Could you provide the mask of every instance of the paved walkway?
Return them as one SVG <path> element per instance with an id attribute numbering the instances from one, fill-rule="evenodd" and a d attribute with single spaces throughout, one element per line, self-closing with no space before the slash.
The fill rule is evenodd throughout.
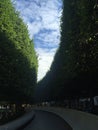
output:
<path id="1" fill-rule="evenodd" d="M 36 110 L 35 113 L 36 116 L 35 117 L 29 125 L 22 130 L 73 130 L 71 128 L 63 119 L 56 115 L 52 113 L 43 111 Z"/>
<path id="2" fill-rule="evenodd" d="M 52 112 L 58 115 L 66 121 L 73 129 L 74 130 L 98 130 L 98 116 L 91 114 L 75 110 L 71 109 L 60 108 L 54 107 L 36 107 L 33 109 L 46 111 L 51 112 Z"/>

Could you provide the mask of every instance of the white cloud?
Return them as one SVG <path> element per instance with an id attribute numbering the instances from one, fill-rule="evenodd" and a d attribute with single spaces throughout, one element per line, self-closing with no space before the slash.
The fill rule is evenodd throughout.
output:
<path id="1" fill-rule="evenodd" d="M 49 70 L 50 67 L 53 60 L 53 58 L 55 54 L 56 49 L 53 49 L 49 51 L 50 50 L 46 51 L 48 50 L 46 49 L 37 48 L 36 52 L 37 51 L 39 55 L 39 66 L 38 71 L 41 73 L 38 73 L 38 81 L 42 79 L 46 74 L 47 70 Z"/>
<path id="2" fill-rule="evenodd" d="M 62 0 L 16 0 L 16 8 L 19 12 L 20 10 L 20 14 L 24 21 L 28 26 L 29 33 L 31 38 L 33 38 L 35 43 L 36 50 L 39 55 L 39 61 L 38 76 L 38 80 L 42 79 L 43 77 L 49 69 L 51 64 L 53 60 L 53 58 L 59 43 L 60 31 L 59 33 L 60 18 L 61 14 Z M 42 32 L 42 30 L 46 30 L 46 31 L 47 32 Z M 47 29 L 48 30 L 50 30 L 48 33 Z M 52 50 L 49 49 L 51 48 Z"/>
<path id="3" fill-rule="evenodd" d="M 58 0 L 27 0 L 29 1 L 23 0 L 16 0 L 16 8 L 20 11 L 21 15 L 26 23 L 27 23 L 29 31 L 30 31 L 33 27 L 32 33 L 30 33 L 30 34 L 33 38 L 34 34 L 38 33 L 41 29 L 45 28 L 50 29 L 54 29 L 58 30 L 59 28 L 59 19 L 60 21 L 59 16 L 62 14 L 59 12 L 62 12 L 58 10 L 58 7 L 60 3 L 59 4 Z M 31 20 L 33 19 L 34 21 Z M 40 4 L 37 4 L 38 3 Z M 32 25 L 32 28 L 31 27 Z"/>
<path id="4" fill-rule="evenodd" d="M 39 22 L 34 22 L 32 23 L 27 23 L 30 35 L 31 38 L 35 36 L 34 35 L 38 33 L 39 32 L 41 27 L 41 23 Z"/>
<path id="5" fill-rule="evenodd" d="M 43 32 L 39 32 L 41 33 L 37 36 L 36 34 L 35 38 L 37 42 L 38 45 L 38 39 L 40 44 L 41 42 L 42 46 L 44 45 L 48 47 L 46 48 L 51 47 L 51 48 L 54 47 L 58 47 L 59 39 L 60 39 L 60 35 L 58 31 L 56 30 L 52 31 L 54 30 L 46 30 Z M 49 31 L 49 32 L 48 33 L 48 31 Z"/>

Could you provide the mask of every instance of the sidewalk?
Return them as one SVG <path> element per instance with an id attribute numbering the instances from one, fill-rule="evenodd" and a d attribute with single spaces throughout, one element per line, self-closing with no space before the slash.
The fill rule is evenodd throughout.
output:
<path id="1" fill-rule="evenodd" d="M 39 107 L 33 109 L 48 111 L 48 112 L 52 112 L 58 115 L 64 119 L 73 129 L 74 130 L 98 130 L 98 116 L 91 114 L 75 110 L 71 109 L 58 108 L 54 107 L 40 107 L 38 108 Z"/>

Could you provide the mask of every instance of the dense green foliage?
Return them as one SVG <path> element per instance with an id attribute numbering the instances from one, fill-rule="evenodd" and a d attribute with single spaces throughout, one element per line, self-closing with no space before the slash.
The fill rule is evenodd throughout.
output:
<path id="1" fill-rule="evenodd" d="M 28 31 L 26 26 L 23 21 L 20 17 L 18 12 L 14 9 L 13 5 L 10 0 L 1 0 L 0 3 L 0 98 L 1 96 L 0 100 L 6 100 L 21 101 L 25 101 L 32 97 L 34 86 L 36 85 L 37 77 L 37 68 L 38 66 L 36 53 L 34 49 L 34 45 L 32 41 L 29 37 Z"/>
<path id="2" fill-rule="evenodd" d="M 40 89 L 41 93 L 40 94 L 40 98 L 43 94 L 43 99 L 54 100 L 52 99 L 58 100 L 59 98 L 59 100 L 67 98 L 77 98 L 85 96 L 91 97 L 90 96 L 98 95 L 98 4 L 96 0 L 64 0 L 63 3 L 63 12 L 61 20 L 62 21 L 61 26 L 61 40 L 59 49 L 58 49 L 56 54 L 52 65 L 50 70 L 46 75 L 46 76 L 39 84 Z M 36 90 L 36 93 L 38 93 L 38 90 Z"/>

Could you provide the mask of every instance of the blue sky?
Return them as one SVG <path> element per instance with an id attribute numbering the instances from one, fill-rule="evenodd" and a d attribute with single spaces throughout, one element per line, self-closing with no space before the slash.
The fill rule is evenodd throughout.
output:
<path id="1" fill-rule="evenodd" d="M 62 0 L 15 0 L 15 5 L 16 9 L 20 12 L 20 14 L 24 21 L 28 26 L 29 34 L 30 34 L 30 38 L 33 39 L 35 46 L 36 51 L 39 57 L 38 60 L 39 58 L 38 76 L 38 80 L 40 80 L 44 77 L 46 73 L 49 69 L 53 60 L 53 58 L 57 49 L 59 45 L 60 33 L 60 18 L 62 10 Z"/>

